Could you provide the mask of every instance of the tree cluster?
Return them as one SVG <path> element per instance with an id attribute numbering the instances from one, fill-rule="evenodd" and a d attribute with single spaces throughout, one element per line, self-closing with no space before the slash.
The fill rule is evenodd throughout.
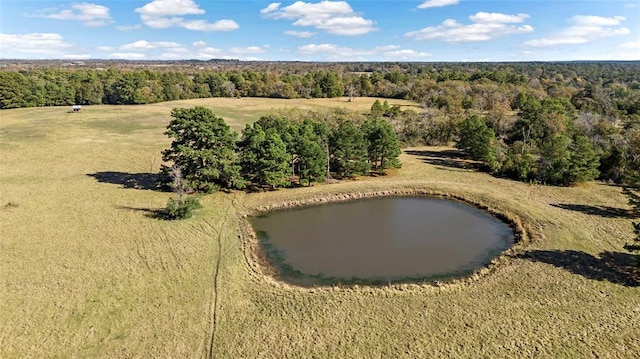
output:
<path id="1" fill-rule="evenodd" d="M 384 174 L 387 168 L 399 167 L 400 144 L 390 124 L 384 119 L 371 116 L 358 125 L 348 117 L 332 122 L 315 119 L 310 115 L 300 119 L 291 119 L 275 115 L 265 116 L 245 128 L 240 139 L 223 120 L 208 109 L 202 107 L 172 109 L 172 118 L 165 134 L 173 139 L 171 147 L 163 151 L 163 160 L 174 164 L 180 171 L 189 187 L 202 192 L 210 192 L 219 189 L 241 189 L 247 187 L 284 187 L 303 183 L 308 185 L 331 177 L 340 178 L 351 178 L 358 175 L 366 175 L 373 171 Z"/>
<path id="2" fill-rule="evenodd" d="M 609 169 L 600 164 L 601 154 L 597 154 L 589 138 L 576 127 L 574 117 L 575 109 L 570 102 L 560 99 L 547 99 L 540 101 L 523 94 L 518 94 L 514 101 L 514 105 L 519 111 L 515 123 L 500 130 L 498 137 L 491 121 L 474 115 L 467 118 L 462 122 L 459 132 L 458 148 L 469 154 L 471 158 L 483 162 L 491 172 L 521 181 L 531 181 L 553 185 L 568 185 L 593 180 Z"/>

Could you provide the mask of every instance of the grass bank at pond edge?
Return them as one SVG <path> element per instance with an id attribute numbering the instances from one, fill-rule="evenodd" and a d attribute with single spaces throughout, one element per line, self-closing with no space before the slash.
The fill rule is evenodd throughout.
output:
<path id="1" fill-rule="evenodd" d="M 448 193 L 426 188 L 405 188 L 400 186 L 386 190 L 336 193 L 332 193 L 291 201 L 278 202 L 263 204 L 241 213 L 240 223 L 247 261 L 256 274 L 265 276 L 292 286 L 309 287 L 316 289 L 323 287 L 351 287 L 355 285 L 376 286 L 389 286 L 407 284 L 413 284 L 437 286 L 466 283 L 471 283 L 494 271 L 497 265 L 507 265 L 512 257 L 521 251 L 531 234 L 532 228 L 529 224 L 531 220 L 524 220 L 512 210 L 505 208 L 495 208 L 476 200 L 454 193 Z M 247 217 L 284 209 L 298 208 L 370 198 L 385 197 L 389 196 L 425 197 L 451 200 L 472 206 L 488 213 L 504 222 L 513 230 L 514 238 L 514 244 L 492 260 L 488 265 L 467 275 L 462 274 L 460 278 L 446 280 L 442 281 L 422 278 L 406 278 L 389 282 L 379 281 L 354 280 L 326 277 L 315 275 L 304 275 L 284 262 L 284 258 L 275 258 L 267 253 L 274 248 L 268 248 L 268 243 L 261 243 Z"/>

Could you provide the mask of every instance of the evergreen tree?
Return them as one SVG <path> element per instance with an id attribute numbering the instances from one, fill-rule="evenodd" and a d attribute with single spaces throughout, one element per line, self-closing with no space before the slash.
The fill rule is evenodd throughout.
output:
<path id="1" fill-rule="evenodd" d="M 257 122 L 253 126 L 247 125 L 243 131 L 240 146 L 241 153 L 240 153 L 242 172 L 247 180 L 255 184 L 264 185 L 268 185 L 273 188 L 288 184 L 288 162 L 289 158 L 286 147 L 279 134 L 275 128 L 269 128 L 265 132 Z"/>
<path id="2" fill-rule="evenodd" d="M 337 128 L 331 133 L 329 144 L 331 156 L 330 164 L 331 170 L 338 178 L 352 177 L 358 174 L 366 174 L 370 167 L 367 161 L 367 142 L 362 130 L 355 125 L 352 121 L 346 120 L 341 122 Z"/>
<path id="3" fill-rule="evenodd" d="M 467 118 L 461 125 L 459 136 L 459 140 L 456 147 L 469 154 L 472 159 L 481 161 L 494 170 L 498 167 L 497 162 L 497 152 L 498 146 L 494 131 L 488 127 L 486 121 L 475 115 Z"/>
<path id="4" fill-rule="evenodd" d="M 309 184 L 314 180 L 320 177 L 326 176 L 327 153 L 323 147 L 324 141 L 315 131 L 314 124 L 311 120 L 306 119 L 297 127 L 296 146 L 296 152 L 298 156 L 298 166 L 300 179 L 307 179 Z"/>
<path id="5" fill-rule="evenodd" d="M 538 178 L 540 182 L 551 185 L 565 185 L 569 184 L 568 173 L 571 162 L 571 154 L 569 150 L 569 145 L 571 141 L 567 136 L 561 135 L 556 135 L 543 142 L 540 148 L 540 157 L 537 164 L 538 172 Z"/>
<path id="6" fill-rule="evenodd" d="M 626 150 L 626 155 L 628 158 L 628 164 L 625 175 L 625 183 L 622 191 L 628 196 L 629 204 L 633 207 L 633 215 L 640 216 L 640 131 L 633 129 L 627 133 L 628 146 Z M 633 244 L 628 244 L 624 247 L 631 252 L 640 252 L 640 222 L 634 222 L 633 227 L 635 236 Z M 638 266 L 640 266 L 640 259 L 638 262 Z"/>
<path id="7" fill-rule="evenodd" d="M 215 191 L 218 187 L 229 188 L 244 188 L 244 182 L 240 175 L 240 168 L 237 163 L 236 144 L 237 133 L 230 131 L 229 127 L 222 118 L 218 117 L 210 110 L 203 107 L 196 107 L 192 108 L 174 108 L 171 113 L 173 118 L 167 128 L 166 135 L 173 139 L 171 147 L 163 152 L 163 160 L 172 162 L 177 165 L 188 184 L 193 189 L 206 192 Z"/>
<path id="8" fill-rule="evenodd" d="M 370 113 L 372 117 L 376 118 L 381 117 L 384 115 L 384 108 L 382 104 L 379 100 L 375 100 L 370 109 Z"/>
<path id="9" fill-rule="evenodd" d="M 567 175 L 567 183 L 578 183 L 591 181 L 598 177 L 599 173 L 598 169 L 599 163 L 599 159 L 587 137 L 581 135 L 577 135 L 569 148 L 570 150 L 570 163 Z"/>
<path id="10" fill-rule="evenodd" d="M 272 115 L 267 115 L 260 118 L 256 123 L 260 125 L 263 130 L 267 130 L 271 128 L 274 128 L 285 144 L 289 158 L 290 172 L 292 179 L 296 175 L 295 167 L 298 161 L 298 155 L 296 151 L 296 147 L 297 125 L 293 123 L 288 119 L 283 117 Z"/>
<path id="11" fill-rule="evenodd" d="M 376 118 L 365 121 L 362 127 L 363 132 L 368 141 L 368 146 L 367 151 L 370 165 L 375 170 L 384 173 L 386 169 L 392 167 L 399 168 L 401 165 L 397 157 L 401 154 L 400 143 L 392 127 L 387 121 Z"/>

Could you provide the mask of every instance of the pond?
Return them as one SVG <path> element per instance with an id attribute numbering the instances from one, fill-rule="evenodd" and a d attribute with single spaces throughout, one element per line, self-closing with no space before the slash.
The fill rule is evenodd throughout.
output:
<path id="1" fill-rule="evenodd" d="M 380 283 L 416 280 L 445 280 L 466 276 L 488 264 L 491 260 L 514 243 L 514 232 L 508 225 L 485 212 L 465 204 L 448 200 L 426 197 L 381 197 L 369 199 L 327 204 L 272 212 L 250 218 L 260 244 L 269 261 L 284 280 L 299 284 L 351 282 Z"/>

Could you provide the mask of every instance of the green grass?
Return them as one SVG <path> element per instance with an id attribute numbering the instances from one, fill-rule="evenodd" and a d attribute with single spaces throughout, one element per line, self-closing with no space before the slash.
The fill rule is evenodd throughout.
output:
<path id="1" fill-rule="evenodd" d="M 388 176 L 258 194 L 213 194 L 202 198 L 204 208 L 186 221 L 160 221 L 149 214 L 164 207 L 170 194 L 127 185 L 158 170 L 161 152 L 170 142 L 163 134 L 172 107 L 205 105 L 229 120 L 236 131 L 270 109 L 292 106 L 320 109 L 337 105 L 365 112 L 374 99 L 358 99 L 354 104 L 341 100 L 202 99 L 140 106 L 86 106 L 81 113 L 69 113 L 67 108 L 14 109 L 0 112 L 0 347 L 1 358 L 46 357 L 230 357 L 340 357 L 363 358 L 390 357 L 579 357 L 630 358 L 640 351 L 640 288 L 635 277 L 621 273 L 630 258 L 621 247 L 632 239 L 631 219 L 619 214 L 628 207 L 619 187 L 596 183 L 570 188 L 543 187 L 499 179 L 471 170 L 447 148 L 418 148 L 401 156 L 403 167 Z M 502 257 L 493 269 L 473 279 L 452 284 L 304 289 L 286 285 L 262 274 L 241 236 L 246 226 L 240 216 L 256 208 L 358 192 L 386 191 L 391 189 L 428 191 L 460 196 L 521 220 L 532 238 L 516 247 L 512 257 Z M 447 154 L 444 161 L 434 155 Z"/>

